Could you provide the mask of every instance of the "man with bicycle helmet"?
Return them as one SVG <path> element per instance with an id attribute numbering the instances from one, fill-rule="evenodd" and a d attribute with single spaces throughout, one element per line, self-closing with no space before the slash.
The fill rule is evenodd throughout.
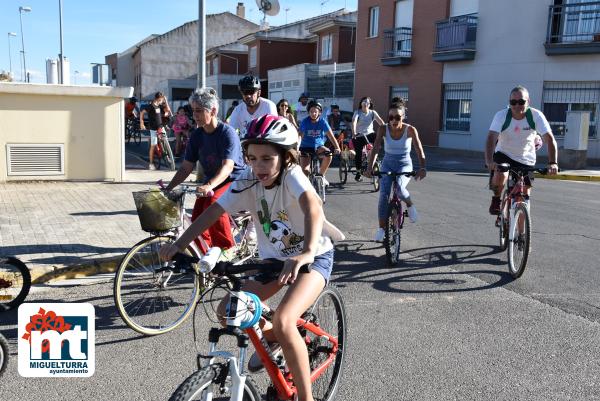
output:
<path id="1" fill-rule="evenodd" d="M 275 103 L 265 98 L 261 97 L 261 84 L 258 78 L 252 75 L 248 75 L 239 80 L 238 88 L 242 97 L 243 102 L 236 106 L 229 118 L 229 124 L 242 135 L 245 133 L 246 127 L 251 120 L 255 119 L 267 114 L 273 115 L 277 115 L 277 111 Z"/>
<path id="2" fill-rule="evenodd" d="M 310 158 L 312 154 L 318 154 L 322 161 L 320 167 L 320 171 L 315 173 L 323 176 L 325 186 L 330 185 L 325 177 L 327 171 L 332 159 L 331 154 L 326 154 L 330 151 L 325 145 L 325 138 L 328 138 L 330 142 L 335 148 L 335 154 L 340 154 L 340 148 L 328 123 L 322 117 L 323 106 L 315 100 L 311 100 L 306 106 L 309 116 L 300 122 L 300 133 L 302 137 L 299 150 L 301 154 L 300 163 L 306 175 L 309 175 Z"/>
<path id="3" fill-rule="evenodd" d="M 334 251 L 331 239 L 343 239 L 343 234 L 325 220 L 322 204 L 313 187 L 298 165 L 296 148 L 297 132 L 288 120 L 279 116 L 266 115 L 250 122 L 242 139 L 245 153 L 251 169 L 247 170 L 231 186 L 229 190 L 203 213 L 174 244 L 166 244 L 160 250 L 161 257 L 167 261 L 187 246 L 199 232 L 204 230 L 223 213 L 236 211 L 242 208 L 249 210 L 258 229 L 257 244 L 260 259 L 275 258 L 286 262 L 278 280 L 265 284 L 254 281 L 246 281 L 241 289 L 256 294 L 262 301 L 272 297 L 288 283 L 289 288 L 276 310 L 271 323 L 262 321 L 263 332 L 274 354 L 283 353 L 298 390 L 298 400 L 313 401 L 309 364 L 306 345 L 296 326 L 297 319 L 313 304 L 328 281 L 332 270 Z M 263 368 L 259 358 L 253 354 L 248 363 L 248 369 L 253 373 Z M 301 266 L 311 264 L 311 272 L 298 275 Z M 226 298 L 218 308 L 219 315 L 224 315 Z"/>

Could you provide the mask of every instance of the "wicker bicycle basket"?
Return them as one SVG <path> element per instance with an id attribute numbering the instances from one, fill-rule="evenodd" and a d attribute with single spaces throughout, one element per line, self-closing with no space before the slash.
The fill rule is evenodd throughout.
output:
<path id="1" fill-rule="evenodd" d="M 142 230 L 148 232 L 161 232 L 168 231 L 181 225 L 181 204 L 183 200 L 183 192 L 171 192 L 166 194 L 158 190 L 134 191 L 133 196 Z"/>

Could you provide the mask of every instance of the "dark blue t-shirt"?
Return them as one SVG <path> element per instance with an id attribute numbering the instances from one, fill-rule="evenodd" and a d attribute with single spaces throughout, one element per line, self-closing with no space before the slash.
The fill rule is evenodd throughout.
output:
<path id="1" fill-rule="evenodd" d="M 302 120 L 300 125 L 300 129 L 302 136 L 300 147 L 317 148 L 325 145 L 326 133 L 331 129 L 328 123 L 321 117 L 317 121 L 313 123 L 310 116 Z"/>
<path id="2" fill-rule="evenodd" d="M 206 182 L 215 176 L 222 166 L 223 160 L 229 159 L 234 161 L 234 167 L 232 172 L 230 178 L 234 180 L 245 170 L 246 166 L 244 162 L 241 145 L 239 137 L 232 127 L 220 121 L 219 122 L 214 132 L 208 134 L 202 128 L 198 128 L 192 131 L 190 139 L 185 152 L 185 160 L 190 162 L 195 163 L 199 160 L 203 168 Z"/>

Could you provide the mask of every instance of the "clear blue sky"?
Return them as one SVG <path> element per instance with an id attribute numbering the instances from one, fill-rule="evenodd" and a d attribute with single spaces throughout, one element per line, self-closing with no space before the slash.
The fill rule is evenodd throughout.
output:
<path id="1" fill-rule="evenodd" d="M 125 50 L 150 34 L 161 34 L 198 17 L 198 0 L 193 0 L 63 0 L 63 52 L 70 61 L 71 83 L 75 80 L 74 71 L 78 71 L 77 84 L 90 83 L 91 63 L 104 63 L 104 56 Z M 10 38 L 10 43 L 13 75 L 17 81 L 21 79 L 21 34 L 19 18 L 19 6 L 29 6 L 33 10 L 22 15 L 27 68 L 31 75 L 31 82 L 46 83 L 45 62 L 47 58 L 57 58 L 60 50 L 59 0 L 0 0 L 0 25 L 3 29 L 0 39 L 0 70 L 9 71 L 9 31 L 18 35 Z M 356 10 L 358 0 L 280 0 L 281 10 L 279 15 L 267 18 L 270 25 L 283 25 L 286 21 L 291 22 L 329 12 L 345 7 L 350 10 Z M 204 0 L 207 14 L 228 11 L 234 13 L 239 0 Z M 244 0 L 247 19 L 259 24 L 262 17 L 254 0 Z"/>

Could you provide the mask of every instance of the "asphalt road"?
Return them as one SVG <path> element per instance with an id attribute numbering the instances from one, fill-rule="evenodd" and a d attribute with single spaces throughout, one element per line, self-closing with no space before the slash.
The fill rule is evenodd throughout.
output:
<path id="1" fill-rule="evenodd" d="M 371 240 L 375 230 L 377 195 L 369 192 L 369 185 L 351 182 L 343 188 L 333 186 L 329 194 L 325 214 L 347 234 L 347 240 L 338 244 L 333 282 L 341 291 L 347 308 L 349 337 L 345 370 L 338 400 L 600 400 L 600 308 L 598 247 L 600 243 L 599 184 L 536 179 L 532 203 L 533 249 L 525 274 L 514 282 L 507 273 L 506 255 L 497 251 L 497 232 L 487 211 L 489 200 L 486 177 L 473 173 L 431 172 L 424 182 L 411 182 L 409 189 L 421 215 L 419 224 L 407 224 L 403 233 L 403 264 L 393 268 L 385 267 L 384 250 Z M 47 400 L 165 400 L 195 368 L 195 351 L 191 320 L 170 334 L 149 338 L 140 337 L 123 325 L 114 307 L 110 280 L 82 284 L 70 282 L 34 293 L 27 301 L 91 302 L 97 311 L 96 374 L 88 379 L 28 379 L 18 376 L 16 358 L 16 313 L 3 316 L 0 328 L 9 339 L 13 352 L 8 372 L 0 379 L 0 400 L 42 399 Z M 199 315 L 196 325 L 199 331 L 198 348 L 204 352 L 208 322 Z M 335 183 L 334 169 L 328 178 Z"/>

